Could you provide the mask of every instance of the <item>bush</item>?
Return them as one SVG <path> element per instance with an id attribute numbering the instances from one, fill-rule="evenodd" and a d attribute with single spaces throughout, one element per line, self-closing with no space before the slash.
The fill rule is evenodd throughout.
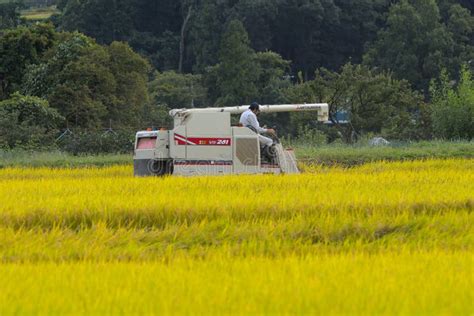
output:
<path id="1" fill-rule="evenodd" d="M 309 126 L 300 126 L 298 127 L 297 138 L 297 142 L 301 144 L 309 145 L 313 145 L 317 146 L 326 144 L 327 142 L 327 136 L 321 131 L 317 129 L 308 127 Z"/>
<path id="2" fill-rule="evenodd" d="M 60 148 L 65 151 L 74 155 L 92 154 L 121 153 L 129 153 L 133 151 L 134 139 L 134 134 L 127 132 L 98 132 L 82 131 L 67 135 L 59 142 Z"/>
<path id="3" fill-rule="evenodd" d="M 25 96 L 15 93 L 10 99 L 0 102 L 0 148 L 11 149 L 15 147 L 19 147 L 27 149 L 38 149 L 47 147 L 51 147 L 58 132 L 58 126 L 64 122 L 64 118 L 54 109 L 49 107 L 48 102 L 40 98 Z"/>
<path id="4" fill-rule="evenodd" d="M 470 140 L 474 138 L 474 83 L 471 72 L 467 67 L 463 67 L 461 74 L 461 79 L 457 87 L 452 87 L 446 72 L 443 72 L 439 83 L 432 82 L 431 87 L 431 93 L 433 98 L 432 113 L 432 121 L 434 134 L 437 138 L 448 139 L 465 139 Z"/>

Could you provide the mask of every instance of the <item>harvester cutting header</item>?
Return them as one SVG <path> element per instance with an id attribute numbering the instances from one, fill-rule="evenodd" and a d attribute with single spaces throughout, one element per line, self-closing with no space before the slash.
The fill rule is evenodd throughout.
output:
<path id="1" fill-rule="evenodd" d="M 135 176 L 170 175 L 181 175 L 185 176 L 196 175 L 279 173 L 299 173 L 295 156 L 292 150 L 283 148 L 276 135 L 274 130 L 260 127 L 256 115 L 260 113 L 294 112 L 311 111 L 316 112 L 317 120 L 323 122 L 328 120 L 328 104 L 259 105 L 253 102 L 252 105 L 231 107 L 188 109 L 175 109 L 170 111 L 170 115 L 174 118 L 174 126 L 173 130 L 143 131 L 137 133 L 134 154 L 134 172 Z M 239 126 L 231 126 L 231 115 L 241 114 Z"/>

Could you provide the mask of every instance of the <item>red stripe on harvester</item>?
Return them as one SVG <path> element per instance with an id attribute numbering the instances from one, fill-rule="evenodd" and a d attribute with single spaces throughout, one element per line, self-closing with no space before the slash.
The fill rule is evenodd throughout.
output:
<path id="1" fill-rule="evenodd" d="M 231 146 L 231 138 L 208 138 L 200 137 L 202 138 L 194 137 L 187 138 L 181 135 L 177 134 L 176 133 L 174 138 L 178 145 L 186 145 L 207 146 Z"/>

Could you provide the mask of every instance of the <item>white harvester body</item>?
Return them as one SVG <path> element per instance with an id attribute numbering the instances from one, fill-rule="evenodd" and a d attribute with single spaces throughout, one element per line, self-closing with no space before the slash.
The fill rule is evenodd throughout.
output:
<path id="1" fill-rule="evenodd" d="M 296 163 L 295 155 L 291 149 L 284 149 L 280 143 L 275 145 L 276 159 L 271 162 L 263 161 L 261 155 L 261 148 L 258 134 L 246 127 L 231 126 L 231 114 L 240 114 L 247 110 L 249 106 L 190 109 L 176 109 L 169 112 L 174 119 L 174 126 L 173 130 L 145 131 L 137 132 L 134 153 L 134 175 L 139 176 L 166 175 L 181 175 L 185 176 L 202 175 L 278 173 L 299 173 Z M 318 121 L 328 121 L 328 104 L 296 104 L 294 105 L 260 105 L 260 111 L 264 113 L 311 111 L 317 112 Z"/>

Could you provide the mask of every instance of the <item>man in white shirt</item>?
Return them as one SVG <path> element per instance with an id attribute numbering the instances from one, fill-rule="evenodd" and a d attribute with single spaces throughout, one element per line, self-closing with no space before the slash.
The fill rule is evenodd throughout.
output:
<path id="1" fill-rule="evenodd" d="M 259 110 L 259 105 L 257 102 L 253 102 L 250 106 L 249 109 L 242 113 L 240 120 L 240 124 L 251 129 L 255 132 L 259 134 L 259 139 L 261 144 L 269 147 L 273 145 L 273 139 L 260 135 L 264 133 L 269 134 L 275 134 L 275 129 L 268 129 L 260 127 L 260 125 L 257 119 L 257 115 L 260 111 Z"/>

